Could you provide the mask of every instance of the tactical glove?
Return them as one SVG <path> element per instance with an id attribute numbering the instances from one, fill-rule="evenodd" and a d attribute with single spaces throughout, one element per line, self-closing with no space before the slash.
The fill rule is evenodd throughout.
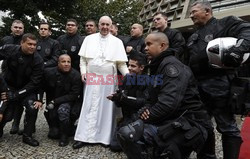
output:
<path id="1" fill-rule="evenodd" d="M 54 106 L 54 101 L 52 101 L 54 100 L 50 101 L 48 105 L 45 107 L 49 110 L 50 110 L 54 109 L 55 105 Z"/>
<path id="2" fill-rule="evenodd" d="M 222 62 L 225 66 L 230 67 L 239 67 L 241 64 L 243 60 L 243 55 L 245 54 L 241 53 L 232 52 L 227 49 L 226 50 L 222 50 Z"/>
<path id="3" fill-rule="evenodd" d="M 7 102 L 8 101 L 14 101 L 18 100 L 19 96 L 19 93 L 16 91 L 8 90 L 6 93 Z"/>

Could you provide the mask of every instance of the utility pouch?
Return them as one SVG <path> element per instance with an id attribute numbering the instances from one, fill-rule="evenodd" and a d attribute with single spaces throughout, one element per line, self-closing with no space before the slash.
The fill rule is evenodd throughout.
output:
<path id="1" fill-rule="evenodd" d="M 176 131 L 172 125 L 172 123 L 167 123 L 169 124 L 158 127 L 158 132 L 157 130 L 158 134 L 158 135 L 161 139 L 166 140 L 176 133 Z"/>
<path id="2" fill-rule="evenodd" d="M 177 135 L 181 133 L 183 133 L 183 131 L 186 131 L 191 129 L 192 127 L 188 121 L 183 117 L 181 117 L 165 125 L 161 126 L 158 127 L 158 134 L 161 139 L 166 141 L 167 140 L 173 136 Z"/>
<path id="3" fill-rule="evenodd" d="M 185 139 L 189 140 L 193 138 L 195 136 L 200 133 L 199 129 L 195 127 L 194 127 L 191 129 L 187 132 L 186 132 L 184 136 L 185 136 Z"/>
<path id="4" fill-rule="evenodd" d="M 194 127 L 191 128 L 193 129 L 191 129 L 184 134 L 185 142 L 184 141 L 184 146 L 188 147 L 192 147 L 196 152 L 199 151 L 202 146 L 205 142 L 204 138 L 202 136 L 201 132 L 198 128 Z"/>
<path id="5" fill-rule="evenodd" d="M 250 78 L 238 77 L 237 77 L 233 79 L 231 83 L 230 96 L 229 104 L 230 106 L 231 112 L 235 114 L 241 115 L 245 115 L 248 113 L 250 105 Z"/>

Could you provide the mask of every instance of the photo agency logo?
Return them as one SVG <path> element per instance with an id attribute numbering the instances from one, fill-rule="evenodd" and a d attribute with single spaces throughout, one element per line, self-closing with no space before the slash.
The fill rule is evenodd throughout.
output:
<path id="1" fill-rule="evenodd" d="M 87 73 L 86 78 L 86 84 L 89 85 L 125 85 L 154 85 L 154 86 L 158 85 L 162 85 L 163 81 L 163 76 L 162 74 L 156 75 L 126 75 L 127 78 L 124 82 L 124 77 L 121 75 L 108 75 L 104 76 L 102 75 L 98 75 L 94 73 Z"/>

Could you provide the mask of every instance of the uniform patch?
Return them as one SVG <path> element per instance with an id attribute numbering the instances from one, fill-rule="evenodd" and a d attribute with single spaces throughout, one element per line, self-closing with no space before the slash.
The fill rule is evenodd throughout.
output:
<path id="1" fill-rule="evenodd" d="M 167 68 L 167 73 L 166 71 L 167 75 L 167 76 L 172 77 L 177 77 L 179 74 L 179 70 L 173 65 L 168 65 Z"/>
<path id="2" fill-rule="evenodd" d="M 211 41 L 212 39 L 213 41 L 213 35 L 211 34 L 207 35 L 206 35 L 204 40 L 206 41 L 204 42 L 208 42 L 207 43 Z"/>
<path id="3" fill-rule="evenodd" d="M 76 46 L 71 46 L 71 52 L 75 52 L 76 50 Z"/>
<path id="4" fill-rule="evenodd" d="M 37 47 L 38 52 L 39 51 L 41 50 L 41 46 L 39 44 Z"/>
<path id="5" fill-rule="evenodd" d="M 46 48 L 45 51 L 45 53 L 47 56 L 50 55 L 51 50 L 49 49 L 51 48 Z"/>
<path id="6" fill-rule="evenodd" d="M 198 34 L 196 33 L 192 35 L 189 39 L 187 43 L 187 46 L 189 46 L 193 45 L 196 40 L 197 42 L 198 36 Z"/>

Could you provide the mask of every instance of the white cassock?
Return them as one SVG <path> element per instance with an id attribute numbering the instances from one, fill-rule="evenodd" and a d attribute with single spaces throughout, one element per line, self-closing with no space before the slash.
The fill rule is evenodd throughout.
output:
<path id="1" fill-rule="evenodd" d="M 77 141 L 92 143 L 101 143 L 107 145 L 111 144 L 110 143 L 114 121 L 114 103 L 105 97 L 114 93 L 116 84 L 111 81 L 110 77 L 117 75 L 117 68 L 124 76 L 128 71 L 126 64 L 128 60 L 126 54 L 122 41 L 110 34 L 104 37 L 100 33 L 96 33 L 86 37 L 83 43 L 79 52 L 80 60 L 80 66 L 81 74 L 87 73 L 85 89 L 84 90 L 84 99 L 79 120 L 76 131 L 74 139 Z M 105 77 L 109 77 L 109 80 L 107 78 Z"/>

